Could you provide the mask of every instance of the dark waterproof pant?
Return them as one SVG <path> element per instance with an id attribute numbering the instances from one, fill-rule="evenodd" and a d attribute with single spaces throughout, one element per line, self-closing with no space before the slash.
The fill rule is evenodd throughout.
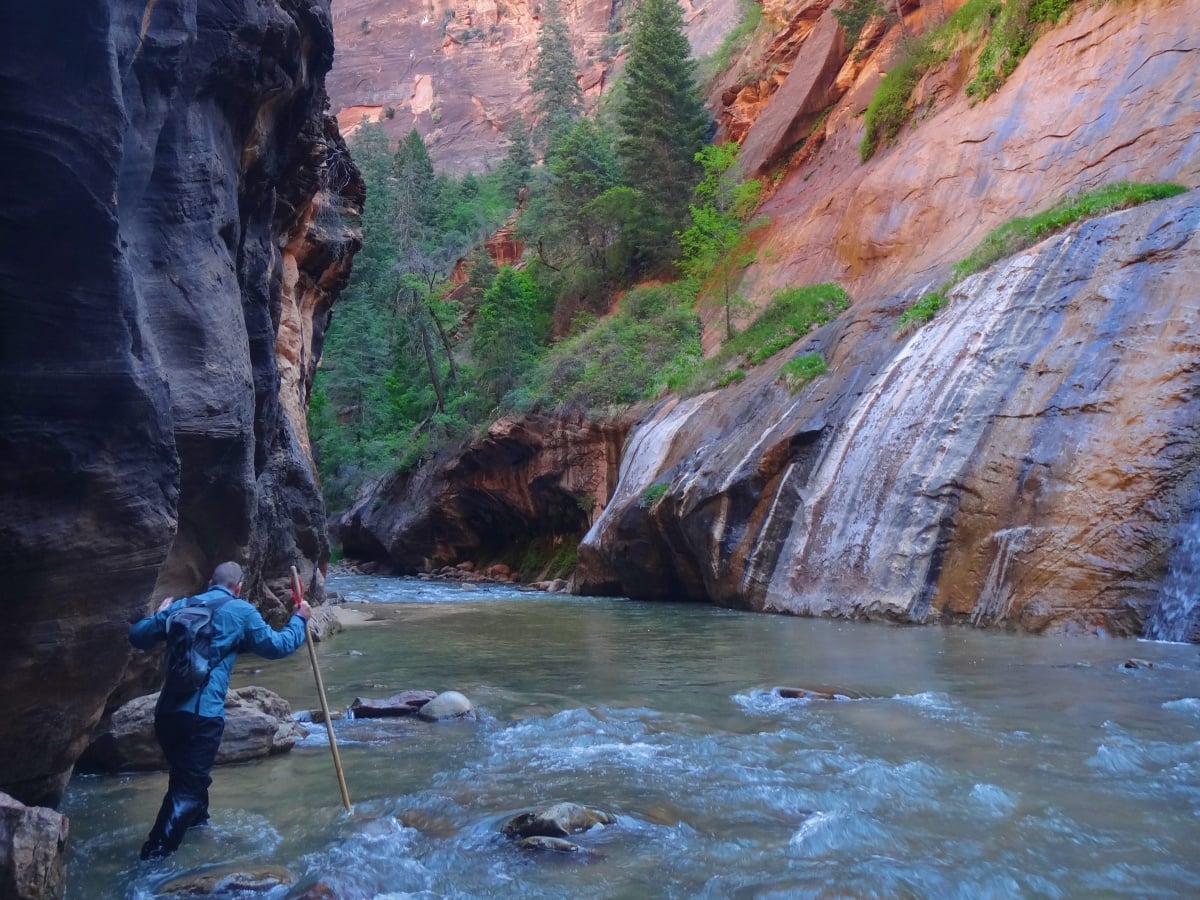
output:
<path id="1" fill-rule="evenodd" d="M 141 859 L 164 857 L 177 850 L 187 829 L 208 820 L 208 789 L 212 781 L 210 774 L 219 747 L 224 726 L 224 718 L 204 717 L 185 712 L 166 712 L 156 715 L 155 726 L 156 735 L 170 768 L 168 788 L 153 827 L 141 851 Z"/>

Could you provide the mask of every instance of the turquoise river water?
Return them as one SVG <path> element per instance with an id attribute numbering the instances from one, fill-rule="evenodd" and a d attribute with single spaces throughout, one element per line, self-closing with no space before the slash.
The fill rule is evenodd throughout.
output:
<path id="1" fill-rule="evenodd" d="M 463 691 L 481 711 L 478 722 L 340 719 L 335 728 L 355 810 L 343 813 L 323 727 L 286 755 L 214 771 L 211 827 L 192 831 L 178 854 L 164 862 L 140 863 L 136 858 L 165 786 L 165 774 L 76 777 L 63 807 L 70 818 L 68 898 L 150 897 L 169 880 L 219 865 L 283 867 L 292 883 L 256 896 L 298 898 L 320 881 L 336 898 L 646 898 L 1200 896 L 1200 665 L 1194 645 L 1020 636 L 953 628 L 908 628 L 751 614 L 707 607 L 571 597 L 402 579 L 340 577 L 329 583 L 381 621 L 347 629 L 317 647 L 332 707 L 409 688 Z M 583 854 L 529 854 L 498 833 L 501 824 L 516 812 L 564 799 L 611 811 L 616 823 L 576 837 Z M 264 684 L 302 710 L 318 705 L 309 661 L 304 650 L 281 662 L 240 657 L 233 684 Z M 783 699 L 776 687 L 836 687 L 864 698 L 817 701 Z M 1154 666 L 1126 669 L 1131 656 Z"/>

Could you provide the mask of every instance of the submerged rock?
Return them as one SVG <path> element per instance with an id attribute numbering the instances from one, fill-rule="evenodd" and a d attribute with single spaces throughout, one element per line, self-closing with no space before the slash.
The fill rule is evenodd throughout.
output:
<path id="1" fill-rule="evenodd" d="M 291 720 L 291 709 L 286 700 L 268 689 L 256 685 L 231 690 L 225 702 L 226 722 L 216 760 L 217 765 L 246 761 L 288 751 L 303 733 L 299 724 Z M 130 701 L 115 712 L 104 729 L 87 748 L 78 763 L 78 770 L 85 772 L 146 771 L 165 770 L 167 766 L 154 733 L 154 710 L 159 694 L 155 693 Z"/>
<path id="2" fill-rule="evenodd" d="M 562 852 L 580 852 L 584 849 L 579 845 L 561 838 L 536 835 L 522 839 L 519 843 L 520 848 L 524 850 L 532 850 Z"/>
<path id="3" fill-rule="evenodd" d="M 437 696 L 437 692 L 429 690 L 406 690 L 381 700 L 366 698 L 355 698 L 349 707 L 352 718 L 381 718 L 413 716 Z"/>
<path id="4" fill-rule="evenodd" d="M 787 699 L 832 700 L 845 699 L 864 699 L 865 695 L 858 692 L 835 687 L 822 686 L 816 688 L 778 687 L 773 690 L 781 697 Z"/>
<path id="5" fill-rule="evenodd" d="M 599 825 L 606 826 L 615 823 L 616 818 L 609 813 L 572 802 L 563 802 L 515 815 L 502 826 L 501 830 L 508 838 L 519 839 L 538 837 L 560 838 L 587 831 Z"/>
<path id="6" fill-rule="evenodd" d="M 1130 658 L 1123 662 L 1119 667 L 1126 669 L 1148 669 L 1156 667 L 1153 662 L 1139 658 Z"/>
<path id="7" fill-rule="evenodd" d="M 477 714 L 474 706 L 466 696 L 456 691 L 447 691 L 439 694 L 421 707 L 417 714 L 422 719 L 426 721 L 437 721 L 458 718 L 476 718 Z"/>
<path id="8" fill-rule="evenodd" d="M 25 805 L 4 793 L 0 793 L 0 897 L 16 900 L 38 900 L 61 897 L 64 889 L 66 868 L 65 849 L 68 830 L 68 819 L 53 809 Z"/>
<path id="9" fill-rule="evenodd" d="M 217 896 L 224 897 L 266 892 L 294 883 L 294 878 L 290 871 L 283 867 L 268 865 L 245 867 L 226 865 L 173 879 L 159 886 L 155 892 L 155 896 L 170 897 Z"/>

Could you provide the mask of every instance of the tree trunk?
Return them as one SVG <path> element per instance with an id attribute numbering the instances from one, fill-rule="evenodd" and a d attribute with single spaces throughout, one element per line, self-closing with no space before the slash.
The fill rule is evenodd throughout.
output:
<path id="1" fill-rule="evenodd" d="M 419 327 L 419 333 L 427 364 L 437 401 L 435 410 L 442 412 L 445 408 L 445 399 L 433 356 L 427 326 L 422 322 Z"/>
<path id="2" fill-rule="evenodd" d="M 458 379 L 458 375 L 449 340 L 444 328 L 442 324 L 432 308 L 428 307 L 429 316 L 433 321 L 448 361 L 449 370 L 448 377 L 450 383 L 457 383 Z"/>

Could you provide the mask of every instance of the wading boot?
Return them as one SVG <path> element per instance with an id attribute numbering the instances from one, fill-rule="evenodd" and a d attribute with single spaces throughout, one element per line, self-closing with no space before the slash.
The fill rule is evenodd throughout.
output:
<path id="1" fill-rule="evenodd" d="M 141 860 L 165 858 L 177 850 L 181 843 L 185 832 L 193 825 L 201 824 L 208 819 L 202 802 L 191 798 L 167 796 L 164 800 L 157 817 L 156 821 L 140 851 Z"/>

